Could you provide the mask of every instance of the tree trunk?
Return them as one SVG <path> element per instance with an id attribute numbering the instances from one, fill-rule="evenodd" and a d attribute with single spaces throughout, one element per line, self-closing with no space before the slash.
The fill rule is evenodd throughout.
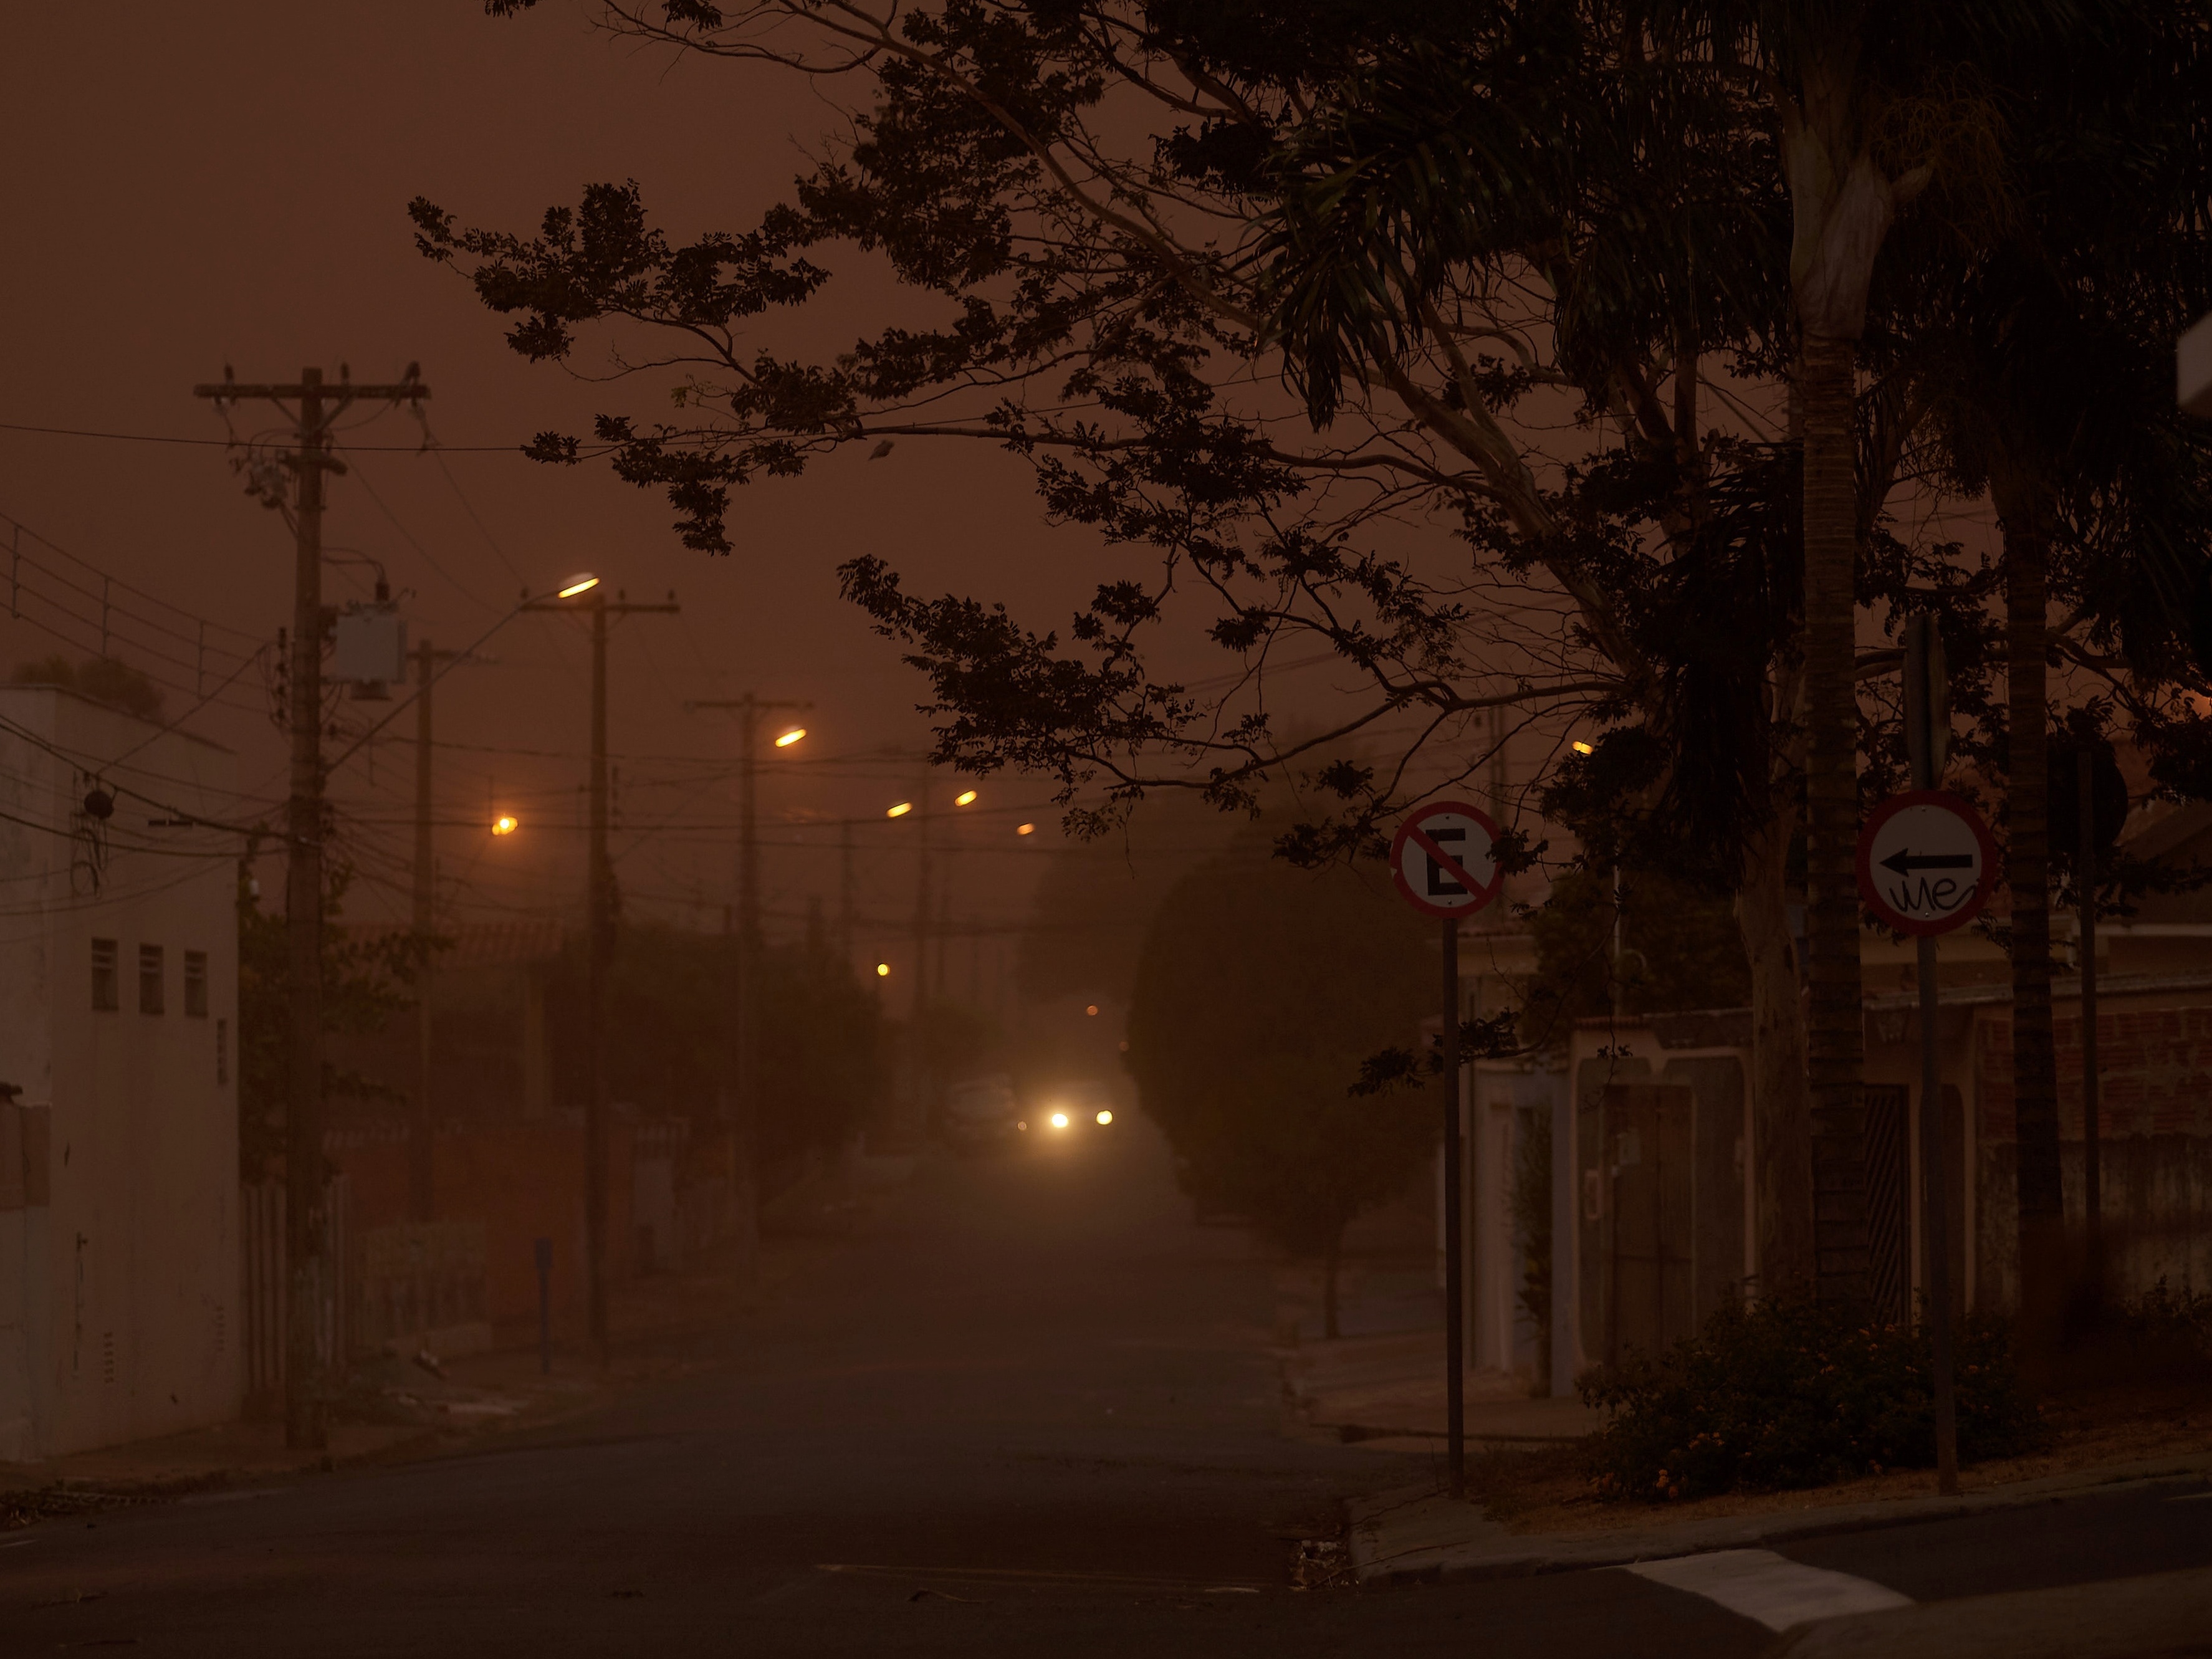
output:
<path id="1" fill-rule="evenodd" d="M 2008 617 L 2008 847 L 2006 871 L 2009 890 L 2021 1312 L 2033 1331 L 2059 1299 L 2063 1227 L 2056 1058 L 2052 1028 L 2048 829 L 2047 599 L 2048 521 L 2035 485 L 2017 482 L 2002 489 L 1998 506 L 2003 539 Z"/>
<path id="2" fill-rule="evenodd" d="M 1814 1286 L 1821 1299 L 1853 1300 L 1865 1297 L 1868 1260 L 1861 1075 L 1863 1030 L 1855 858 L 1857 828 L 1855 571 L 1859 523 L 1854 416 L 1856 349 L 1853 341 L 1808 333 L 1801 343 L 1797 389 L 1804 421 L 1804 666 L 1807 696 L 1808 882 L 1807 927 L 1810 994 L 1807 1036 L 1814 1210 Z"/>
<path id="3" fill-rule="evenodd" d="M 1786 863 L 1794 813 L 1771 817 L 1748 846 L 1736 897 L 1736 916 L 1750 968 L 1753 1016 L 1752 1142 L 1755 1162 L 1756 1291 L 1765 1297 L 1810 1290 L 1814 1277 L 1812 1151 L 1807 1090 L 1805 1017 L 1795 942 L 1788 913 Z"/>

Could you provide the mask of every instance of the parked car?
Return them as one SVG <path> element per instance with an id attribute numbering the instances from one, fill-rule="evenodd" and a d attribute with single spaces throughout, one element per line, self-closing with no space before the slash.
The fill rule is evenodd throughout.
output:
<path id="1" fill-rule="evenodd" d="M 1024 1138 L 1019 1100 L 1009 1078 L 999 1074 L 959 1081 L 948 1087 L 939 1120 L 939 1133 L 946 1145 L 957 1152 L 981 1152 L 1011 1147 Z"/>

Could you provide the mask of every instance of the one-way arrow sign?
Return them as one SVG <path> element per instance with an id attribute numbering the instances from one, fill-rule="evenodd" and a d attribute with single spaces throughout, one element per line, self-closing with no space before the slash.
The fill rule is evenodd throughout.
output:
<path id="1" fill-rule="evenodd" d="M 1948 933 L 1969 921 L 1982 909 L 1996 860 L 1994 845 L 1979 815 L 1963 799 L 1945 791 L 1917 791 L 1888 799 L 1869 815 L 1857 847 L 1857 871 L 1862 896 L 1880 920 L 1899 932 L 1916 936 Z"/>

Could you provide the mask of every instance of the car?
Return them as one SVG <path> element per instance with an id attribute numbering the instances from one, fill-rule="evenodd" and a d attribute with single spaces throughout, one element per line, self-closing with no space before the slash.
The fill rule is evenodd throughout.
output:
<path id="1" fill-rule="evenodd" d="M 1033 1144 L 1050 1144 L 1108 1131 L 1117 1120 L 1111 1085 L 1098 1079 L 1072 1081 L 1036 1091 L 1023 1118 L 1024 1136 Z"/>
<path id="2" fill-rule="evenodd" d="M 998 1074 L 957 1081 L 947 1089 L 939 1121 L 940 1135 L 947 1146 L 957 1152 L 976 1152 L 1008 1148 L 1022 1140 L 1020 1102 L 1009 1077 Z"/>

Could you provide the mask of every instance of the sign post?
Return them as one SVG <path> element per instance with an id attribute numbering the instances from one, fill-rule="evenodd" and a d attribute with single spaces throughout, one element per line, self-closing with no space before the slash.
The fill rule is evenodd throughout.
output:
<path id="1" fill-rule="evenodd" d="M 1416 908 L 1442 921 L 1442 1071 L 1448 1483 L 1454 1498 L 1465 1495 L 1462 1194 L 1461 1176 L 1461 1073 L 1462 1066 L 1458 973 L 1458 931 L 1461 919 L 1480 910 L 1497 896 L 1504 884 L 1495 855 L 1498 826 L 1480 808 L 1450 800 L 1421 806 L 1401 824 L 1389 850 L 1393 879 L 1403 896 Z"/>
<path id="2" fill-rule="evenodd" d="M 1938 788 L 1948 746 L 1948 715 L 1942 647 L 1931 616 L 1910 617 L 1906 629 L 1905 725 L 1914 789 L 1884 803 L 1869 816 L 1858 843 L 1857 870 L 1862 896 L 1881 921 L 1917 939 L 1922 1064 L 1920 1143 L 1923 1178 L 1923 1283 L 1929 1325 L 1939 1490 L 1945 1496 L 1957 1493 L 1958 1481 L 1948 1189 L 1937 1027 L 1939 995 L 1937 939 L 1971 921 L 1983 908 L 1996 860 L 1988 829 L 1970 804 Z"/>

